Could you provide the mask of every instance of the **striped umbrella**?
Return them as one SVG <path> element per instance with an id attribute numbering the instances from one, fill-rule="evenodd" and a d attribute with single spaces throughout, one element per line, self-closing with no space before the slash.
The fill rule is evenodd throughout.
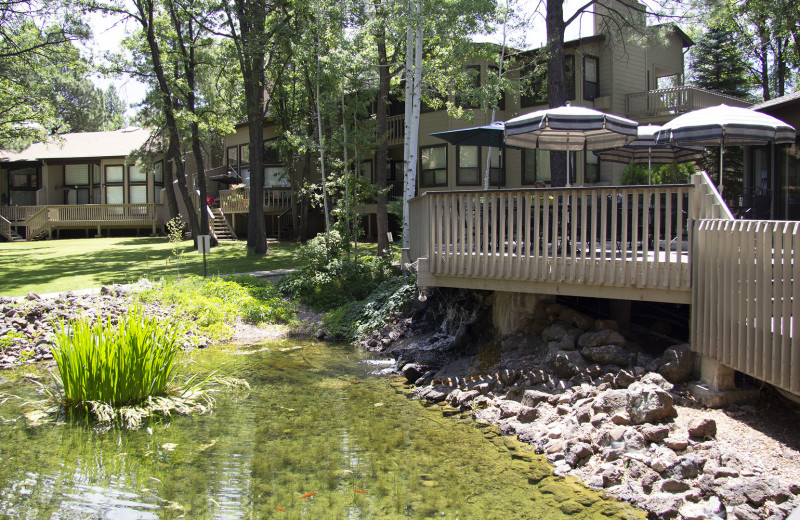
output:
<path id="1" fill-rule="evenodd" d="M 651 173 L 651 164 L 670 164 L 674 162 L 684 162 L 702 159 L 705 155 L 705 149 L 701 147 L 684 147 L 661 143 L 656 143 L 654 134 L 663 127 L 657 125 L 638 126 L 637 133 L 637 138 L 626 145 L 620 147 L 595 151 L 596 155 L 603 160 L 627 164 L 631 162 L 648 164 L 648 173 Z"/>
<path id="2" fill-rule="evenodd" d="M 796 131 L 793 127 L 778 119 L 763 113 L 740 107 L 732 107 L 725 104 L 693 111 L 682 115 L 665 124 L 655 135 L 656 142 L 673 144 L 679 146 L 720 146 L 720 192 L 722 192 L 723 182 L 724 146 L 762 145 L 768 143 L 783 144 L 794 143 Z"/>
<path id="3" fill-rule="evenodd" d="M 574 107 L 568 103 L 564 106 L 540 110 L 508 120 L 505 125 L 505 142 L 507 146 L 515 146 L 523 148 L 536 148 L 546 150 L 567 151 L 598 150 L 622 146 L 635 138 L 637 134 L 637 123 L 631 120 L 592 109 L 578 106 Z M 569 179 L 569 161 L 567 161 L 567 179 Z"/>

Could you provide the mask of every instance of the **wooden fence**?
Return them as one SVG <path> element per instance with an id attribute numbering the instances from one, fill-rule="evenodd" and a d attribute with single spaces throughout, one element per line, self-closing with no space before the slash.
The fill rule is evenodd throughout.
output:
<path id="1" fill-rule="evenodd" d="M 800 393 L 800 333 L 794 333 L 794 318 L 800 319 L 800 285 L 793 285 L 800 277 L 800 222 L 718 220 L 699 220 L 693 239 L 693 277 L 691 345 L 694 350 L 723 364 L 793 393 Z"/>

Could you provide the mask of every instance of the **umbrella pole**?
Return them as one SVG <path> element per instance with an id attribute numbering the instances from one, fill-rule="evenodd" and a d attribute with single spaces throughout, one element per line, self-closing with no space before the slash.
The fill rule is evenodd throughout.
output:
<path id="1" fill-rule="evenodd" d="M 723 183 L 724 161 L 724 133 L 721 140 L 720 153 L 720 160 L 719 183 L 719 191 L 721 198 L 723 191 Z"/>
<path id="2" fill-rule="evenodd" d="M 652 185 L 651 170 L 651 152 L 652 148 L 648 146 L 648 185 Z"/>

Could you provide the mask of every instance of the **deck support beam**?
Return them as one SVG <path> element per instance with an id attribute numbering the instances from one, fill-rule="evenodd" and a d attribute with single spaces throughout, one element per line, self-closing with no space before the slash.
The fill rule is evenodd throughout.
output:
<path id="1" fill-rule="evenodd" d="M 542 301 L 555 301 L 553 296 L 537 294 L 514 292 L 496 291 L 493 296 L 492 307 L 492 318 L 493 324 L 501 336 L 507 336 L 521 332 L 521 329 L 529 317 L 533 316 L 535 307 Z"/>
<path id="2" fill-rule="evenodd" d="M 749 403 L 756 402 L 761 392 L 756 388 L 750 387 L 737 388 L 735 384 L 735 370 L 720 363 L 716 360 L 707 356 L 699 355 L 696 362 L 696 368 L 699 368 L 700 376 L 700 381 L 688 384 L 688 388 L 691 394 L 706 407 L 713 408 L 724 408 L 734 404 Z"/>

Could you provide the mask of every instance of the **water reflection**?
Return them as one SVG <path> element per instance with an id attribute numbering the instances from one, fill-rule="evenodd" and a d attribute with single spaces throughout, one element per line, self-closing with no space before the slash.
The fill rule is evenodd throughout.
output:
<path id="1" fill-rule="evenodd" d="M 81 423 L 27 428 L 23 420 L 0 425 L 0 518 L 122 518 L 126 519 L 211 518 L 217 519 L 262 518 L 312 519 L 423 518 L 644 518 L 627 505 L 608 501 L 568 480 L 543 477 L 541 461 L 519 447 L 514 459 L 504 443 L 486 442 L 487 434 L 475 426 L 425 410 L 421 404 L 394 392 L 386 380 L 368 375 L 376 366 L 357 363 L 366 355 L 346 347 L 315 344 L 278 343 L 252 349 L 254 354 L 234 356 L 222 351 L 197 351 L 187 371 L 204 373 L 223 364 L 223 373 L 249 380 L 252 388 L 248 395 L 219 393 L 214 413 L 197 417 L 177 417 L 150 424 L 150 430 L 97 432 Z M 11 400 L 0 408 L 0 416 L 8 419 L 23 413 Z"/>

